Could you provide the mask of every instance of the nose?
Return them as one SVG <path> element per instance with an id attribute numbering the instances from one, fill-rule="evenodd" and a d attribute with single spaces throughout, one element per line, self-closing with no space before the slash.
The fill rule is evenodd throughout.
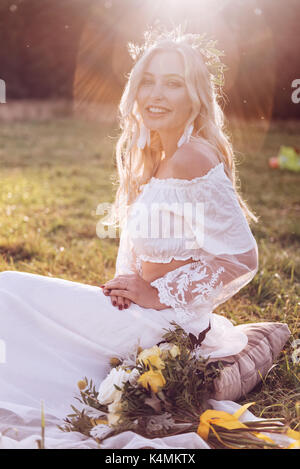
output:
<path id="1" fill-rule="evenodd" d="M 159 99 L 163 97 L 163 87 L 161 83 L 157 81 L 151 88 L 150 96 L 153 98 L 154 97 L 158 99 Z"/>

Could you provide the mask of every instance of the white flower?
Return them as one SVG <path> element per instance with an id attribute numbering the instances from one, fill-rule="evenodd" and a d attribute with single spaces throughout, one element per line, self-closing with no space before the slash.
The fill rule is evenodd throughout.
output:
<path id="1" fill-rule="evenodd" d="M 127 354 L 127 355 L 123 360 L 122 365 L 125 367 L 133 367 L 136 365 L 136 361 L 138 353 L 138 349 L 140 346 L 140 338 L 138 338 L 137 342 L 130 350 Z"/>
<path id="2" fill-rule="evenodd" d="M 114 413 L 109 413 L 108 416 L 108 422 L 109 426 L 116 425 L 118 422 L 120 418 L 120 414 Z"/>
<path id="3" fill-rule="evenodd" d="M 98 398 L 99 403 L 104 404 L 108 404 L 116 400 L 120 391 L 116 389 L 114 385 L 116 385 L 122 389 L 124 384 L 128 379 L 130 374 L 121 368 L 117 369 L 118 368 L 113 368 L 105 379 L 100 385 L 99 389 Z"/>
<path id="4" fill-rule="evenodd" d="M 108 422 L 109 426 L 117 424 L 119 420 L 121 414 L 122 408 L 121 403 L 122 391 L 117 390 L 114 401 L 110 404 L 108 406 L 108 416 L 107 414 Z M 128 372 L 127 375 L 129 376 Z"/>
<path id="5" fill-rule="evenodd" d="M 137 383 L 138 377 L 139 379 L 140 374 L 137 368 L 134 368 L 131 372 L 129 376 L 129 383 L 133 386 Z"/>
<path id="6" fill-rule="evenodd" d="M 179 356 L 180 351 L 179 347 L 177 345 L 170 343 L 163 343 L 159 345 L 159 347 L 162 352 L 166 351 L 170 351 L 169 352 L 174 359 L 178 354 Z"/>
<path id="7" fill-rule="evenodd" d="M 115 396 L 115 400 L 110 404 L 108 406 L 108 412 L 111 413 L 117 413 L 122 410 L 121 407 L 120 403 L 121 399 L 122 393 L 121 391 L 117 391 Z"/>
<path id="8" fill-rule="evenodd" d="M 100 439 L 105 437 L 113 431 L 113 429 L 107 425 L 105 424 L 98 424 L 98 425 L 93 427 L 90 431 L 90 436 L 94 437 L 95 438 L 100 438 Z"/>

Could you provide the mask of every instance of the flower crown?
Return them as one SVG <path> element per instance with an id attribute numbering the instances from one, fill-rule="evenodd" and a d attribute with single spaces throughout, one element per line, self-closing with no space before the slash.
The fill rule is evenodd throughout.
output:
<path id="1" fill-rule="evenodd" d="M 184 33 L 182 26 L 181 24 L 169 32 L 163 26 L 159 25 L 156 30 L 153 30 L 151 25 L 150 29 L 144 32 L 144 44 L 140 45 L 130 42 L 127 44 L 128 52 L 135 63 L 148 49 L 153 47 L 162 40 L 168 39 L 177 43 L 184 42 L 188 43 L 194 49 L 201 53 L 203 60 L 211 74 L 212 80 L 216 86 L 222 88 L 224 85 L 224 71 L 229 69 L 226 65 L 221 62 L 219 57 L 225 55 L 224 52 L 219 50 L 215 47 L 217 40 L 207 39 L 205 32 L 201 34 L 189 33 Z"/>

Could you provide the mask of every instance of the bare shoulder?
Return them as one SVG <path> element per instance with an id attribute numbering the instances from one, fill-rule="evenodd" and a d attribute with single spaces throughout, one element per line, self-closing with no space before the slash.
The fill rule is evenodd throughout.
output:
<path id="1" fill-rule="evenodd" d="M 172 159 L 172 166 L 173 178 L 192 179 L 196 177 L 203 176 L 211 169 L 220 163 L 217 153 L 210 145 L 194 140 L 184 144 L 176 152 L 176 153 Z"/>

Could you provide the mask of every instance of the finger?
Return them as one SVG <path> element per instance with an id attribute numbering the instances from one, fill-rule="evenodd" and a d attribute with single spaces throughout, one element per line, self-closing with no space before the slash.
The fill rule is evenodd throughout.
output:
<path id="1" fill-rule="evenodd" d="M 123 281 L 120 280 L 116 281 L 109 282 L 105 285 L 104 289 L 109 289 L 116 288 L 114 289 L 120 288 L 125 289 L 126 283 Z"/>
<path id="2" fill-rule="evenodd" d="M 112 289 L 110 293 L 110 295 L 112 295 L 121 296 L 129 299 L 133 301 L 134 300 L 133 296 L 131 292 L 127 290 L 121 290 L 123 289 L 117 290 Z"/>
<path id="3" fill-rule="evenodd" d="M 118 307 L 118 306 L 122 306 L 123 309 L 124 307 L 124 302 L 122 297 L 119 297 L 114 295 L 110 295 L 111 302 L 113 306 Z"/>
<path id="4" fill-rule="evenodd" d="M 114 288 L 116 289 L 121 287 L 121 284 L 119 282 L 115 282 L 113 283 L 109 283 L 105 284 L 104 289 L 103 287 L 103 291 L 108 290 Z"/>
<path id="5" fill-rule="evenodd" d="M 113 306 L 117 306 L 118 297 L 113 295 L 111 297 L 110 295 L 111 301 Z"/>
<path id="6" fill-rule="evenodd" d="M 110 294 L 110 289 L 103 289 L 103 293 L 107 296 L 110 296 L 112 305 L 116 307 L 121 306 L 125 309 L 129 308 L 130 304 L 131 304 L 131 300 L 127 298 L 123 298 L 125 297 Z"/>
<path id="7" fill-rule="evenodd" d="M 105 288 L 103 291 L 106 295 L 110 293 L 111 295 L 112 293 L 112 291 L 119 292 L 122 290 L 123 291 L 128 291 L 127 287 L 126 287 L 123 285 L 115 285 L 113 286 L 108 287 L 110 288 Z M 113 293 L 117 296 L 120 296 L 116 293 Z"/>
<path id="8" fill-rule="evenodd" d="M 124 307 L 125 309 L 129 308 L 130 304 L 131 304 L 131 300 L 130 300 L 126 298 L 124 298 Z"/>
<path id="9" fill-rule="evenodd" d="M 118 296 L 117 299 L 117 305 L 119 309 L 124 309 L 124 304 L 125 298 L 121 297 L 122 296 Z"/>
<path id="10" fill-rule="evenodd" d="M 131 300 L 127 299 L 129 298 L 120 297 L 119 295 L 118 300 L 118 307 L 119 305 L 121 309 L 128 309 L 131 303 Z"/>
<path id="11" fill-rule="evenodd" d="M 110 295 L 110 289 L 104 289 L 103 292 L 106 295 L 104 296 L 109 296 L 111 298 L 111 302 L 113 306 L 117 307 L 118 305 L 118 297 L 115 295 Z"/>
<path id="12" fill-rule="evenodd" d="M 107 286 L 112 284 L 112 282 L 117 282 L 127 280 L 128 282 L 128 279 L 134 279 L 136 276 L 136 274 L 122 274 L 117 276 L 112 279 L 101 285 L 99 286 L 102 288 L 108 287 Z"/>
<path id="13" fill-rule="evenodd" d="M 115 287 L 117 288 L 121 288 L 125 289 L 127 286 L 129 281 L 128 278 L 124 277 L 119 277 L 109 281 L 104 284 L 104 288 L 111 288 Z"/>

